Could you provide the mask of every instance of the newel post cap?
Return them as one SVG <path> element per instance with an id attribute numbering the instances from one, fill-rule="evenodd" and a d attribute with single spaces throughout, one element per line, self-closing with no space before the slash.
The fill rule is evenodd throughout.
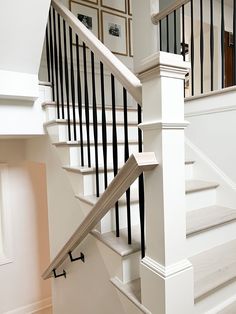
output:
<path id="1" fill-rule="evenodd" d="M 167 77 L 171 77 L 175 78 L 184 79 L 186 75 L 191 67 L 190 62 L 183 61 L 183 57 L 180 55 L 173 54 L 159 51 L 142 60 L 138 67 L 135 70 L 141 81 L 147 80 L 153 77 L 153 76 L 158 77 L 164 76 Z"/>

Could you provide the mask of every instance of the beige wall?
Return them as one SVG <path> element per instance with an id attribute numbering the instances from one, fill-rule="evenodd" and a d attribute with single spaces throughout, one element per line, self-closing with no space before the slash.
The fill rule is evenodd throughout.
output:
<path id="1" fill-rule="evenodd" d="M 41 273 L 49 261 L 48 223 L 47 218 L 47 203 L 45 177 L 45 168 L 43 164 L 26 162 L 25 157 L 25 140 L 0 140 L 0 162 L 8 163 L 9 183 L 9 204 L 7 210 L 11 212 L 11 219 L 10 223 L 12 239 L 12 262 L 5 265 L 0 265 L 0 313 L 4 313 L 24 307 L 28 307 L 36 302 L 40 302 L 50 297 L 50 282 L 44 282 L 41 278 Z"/>

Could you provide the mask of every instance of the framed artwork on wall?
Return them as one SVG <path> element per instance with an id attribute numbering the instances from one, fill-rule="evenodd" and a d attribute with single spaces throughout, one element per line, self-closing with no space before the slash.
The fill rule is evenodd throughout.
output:
<path id="1" fill-rule="evenodd" d="M 126 13 L 126 0 L 101 0 L 101 6 L 107 8 L 112 9 L 112 10 L 124 13 Z"/>
<path id="2" fill-rule="evenodd" d="M 73 14 L 93 33 L 98 39 L 100 35 L 99 28 L 99 13 L 98 9 L 90 6 L 83 3 L 80 3 L 72 1 L 70 3 L 70 9 Z"/>
<path id="3" fill-rule="evenodd" d="M 132 0 L 127 0 L 128 2 L 128 14 L 130 15 L 134 14 L 132 12 Z"/>
<path id="4" fill-rule="evenodd" d="M 128 21 L 129 37 L 129 56 L 132 57 L 133 57 L 133 22 L 131 18 L 129 18 Z"/>
<path id="5" fill-rule="evenodd" d="M 105 11 L 101 11 L 102 21 L 102 40 L 105 45 L 114 53 L 121 55 L 127 56 L 128 54 L 127 43 L 127 20 L 125 17 Z"/>
<path id="6" fill-rule="evenodd" d="M 98 0 L 81 0 L 84 2 L 93 3 L 94 4 L 98 4 Z"/>

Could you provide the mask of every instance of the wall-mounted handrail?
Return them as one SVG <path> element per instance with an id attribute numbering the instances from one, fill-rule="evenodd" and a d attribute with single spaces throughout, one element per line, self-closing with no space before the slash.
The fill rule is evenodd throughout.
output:
<path id="1" fill-rule="evenodd" d="M 108 68 L 111 72 L 120 82 L 140 105 L 142 104 L 142 86 L 140 81 L 120 60 L 90 31 L 77 19 L 75 15 L 70 11 L 58 0 L 52 0 L 52 5 L 55 9 L 68 24 L 76 34 L 78 34 L 81 40 L 85 42 L 88 47 L 92 50 L 99 60 L 103 62 Z"/>
<path id="2" fill-rule="evenodd" d="M 82 241 L 93 229 L 97 224 L 104 216 L 115 204 L 119 199 L 128 189 L 135 180 L 145 171 L 151 170 L 155 168 L 158 164 L 154 153 L 138 153 L 131 156 L 112 181 L 89 213 L 71 237 L 53 260 L 50 265 L 45 271 L 42 275 L 43 279 L 47 279 L 53 276 L 53 271 L 60 267 L 69 255 Z"/>
<path id="3" fill-rule="evenodd" d="M 157 25 L 159 22 L 159 21 L 163 19 L 172 13 L 176 10 L 180 8 L 184 5 L 191 1 L 189 0 L 178 0 L 173 3 L 160 12 L 152 14 L 152 15 L 151 19 L 153 24 Z"/>

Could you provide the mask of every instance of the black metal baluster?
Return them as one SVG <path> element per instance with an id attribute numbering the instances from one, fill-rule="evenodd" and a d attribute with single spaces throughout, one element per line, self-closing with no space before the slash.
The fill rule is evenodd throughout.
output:
<path id="1" fill-rule="evenodd" d="M 144 191 L 144 177 L 142 173 L 139 177 L 138 185 L 139 187 L 139 200 L 140 220 L 141 240 L 141 257 L 144 258 L 145 256 L 145 210 Z M 139 152 L 142 152 L 142 144 L 143 146 L 142 139 L 142 133 L 141 129 L 138 129 L 138 142 Z M 138 124 L 142 123 L 142 110 L 140 105 L 138 103 Z"/>
<path id="2" fill-rule="evenodd" d="M 123 88 L 123 96 L 124 114 L 124 135 L 125 147 L 125 151 L 124 158 L 125 162 L 128 160 L 129 156 L 129 147 L 128 128 L 128 116 L 127 97 L 127 92 L 125 88 Z M 130 187 L 126 192 L 126 196 L 127 214 L 127 221 L 128 239 L 128 244 L 131 244 L 132 242 L 131 227 L 131 217 L 130 198 Z"/>
<path id="3" fill-rule="evenodd" d="M 210 0 L 210 53 L 211 71 L 211 91 L 215 90 L 214 89 L 214 13 L 213 0 Z"/>
<path id="4" fill-rule="evenodd" d="M 98 155 L 98 135 L 97 116 L 97 111 L 96 92 L 95 72 L 94 58 L 94 54 L 91 50 L 91 58 L 92 78 L 92 85 L 93 105 L 93 122 L 94 138 L 95 158 L 95 162 L 96 182 L 96 196 L 99 197 L 99 174 Z"/>
<path id="5" fill-rule="evenodd" d="M 56 25 L 56 21 L 55 10 L 53 7 L 53 22 L 54 40 L 54 54 L 55 60 L 54 64 L 55 68 L 55 72 L 56 88 L 56 95 L 57 113 L 57 118 L 60 119 L 60 108 L 59 91 L 59 86 L 58 69 L 58 59 L 57 42 Z"/>
<path id="6" fill-rule="evenodd" d="M 102 62 L 100 62 L 100 71 L 101 89 L 101 96 L 102 114 L 102 137 L 103 155 L 104 174 L 104 185 L 105 189 L 106 189 L 108 185 L 107 168 L 107 137 L 106 120 L 105 101 L 105 94 L 104 75 L 104 67 Z"/>
<path id="7" fill-rule="evenodd" d="M 47 24 L 46 31 L 46 53 L 47 65 L 48 81 L 49 83 L 51 80 L 50 64 L 51 59 L 50 61 L 50 54 L 49 43 L 48 26 Z"/>
<path id="8" fill-rule="evenodd" d="M 52 31 L 53 33 L 52 26 L 52 16 L 51 18 L 52 13 L 52 9 L 50 9 L 49 16 L 49 26 L 50 42 L 50 51 L 51 67 L 51 72 L 52 94 L 52 98 L 54 102 L 55 100 L 55 93 L 54 76 L 54 57 L 53 44 L 53 40 Z"/>
<path id="9" fill-rule="evenodd" d="M 162 51 L 162 20 L 160 20 L 159 23 L 159 27 L 160 37 L 159 35 L 160 39 L 160 51 Z"/>
<path id="10" fill-rule="evenodd" d="M 86 123 L 87 141 L 87 148 L 88 162 L 88 166 L 91 167 L 91 162 L 90 143 L 90 130 L 89 111 L 89 100 L 88 89 L 87 70 L 87 61 L 86 50 L 86 46 L 84 42 L 83 43 L 83 56 L 84 74 L 84 84 L 85 102 L 85 115 Z"/>
<path id="11" fill-rule="evenodd" d="M 201 93 L 205 92 L 204 91 L 204 69 L 204 42 L 203 19 L 203 2 L 204 1 L 200 0 L 200 78 L 201 82 L 200 83 L 201 89 Z"/>
<path id="12" fill-rule="evenodd" d="M 194 15 L 193 4 L 193 0 L 191 0 L 191 82 L 192 96 L 194 96 L 194 70 L 195 66 L 194 59 Z"/>
<path id="13" fill-rule="evenodd" d="M 183 4 L 182 9 L 182 51 L 183 59 L 185 62 L 186 58 L 185 42 L 185 8 Z"/>
<path id="14" fill-rule="evenodd" d="M 64 19 L 63 21 L 63 28 L 64 46 L 64 63 L 65 81 L 66 100 L 67 110 L 67 120 L 68 136 L 68 140 L 71 141 L 71 128 L 70 115 L 70 111 L 69 92 L 69 73 L 68 68 L 67 49 L 67 43 L 66 28 L 66 24 Z"/>
<path id="15" fill-rule="evenodd" d="M 117 138 L 116 119 L 116 109 L 115 90 L 115 79 L 112 73 L 111 76 L 111 85 L 112 105 L 112 126 L 113 132 L 112 130 L 113 138 L 113 166 L 114 176 L 116 176 L 118 172 L 118 149 Z M 120 234 L 119 225 L 119 206 L 118 201 L 115 205 L 116 226 L 116 235 L 118 238 Z"/>
<path id="16" fill-rule="evenodd" d="M 234 44 L 233 50 L 234 48 L 233 53 L 233 73 L 234 85 L 236 85 L 236 0 L 234 0 L 233 7 L 234 5 L 233 9 L 234 13 L 233 14 L 233 46 Z"/>
<path id="17" fill-rule="evenodd" d="M 70 49 L 70 62 L 71 72 L 70 70 L 71 78 L 71 82 L 70 80 L 71 86 L 71 95 L 72 107 L 73 125 L 73 129 L 74 141 L 78 140 L 77 139 L 76 121 L 75 101 L 75 88 L 74 75 L 73 54 L 72 29 L 73 28 L 69 27 Z"/>
<path id="18" fill-rule="evenodd" d="M 166 19 L 166 29 L 167 43 L 167 52 L 170 52 L 170 48 L 169 37 L 169 17 L 167 14 Z"/>
<path id="19" fill-rule="evenodd" d="M 224 36 L 225 28 L 224 11 L 224 0 L 221 0 L 221 60 L 222 78 L 222 88 L 224 88 L 225 84 L 224 76 L 225 74 L 225 59 L 224 42 Z"/>
<path id="20" fill-rule="evenodd" d="M 81 161 L 81 166 L 84 166 L 84 157 L 83 138 L 83 125 L 82 106 L 82 94 L 81 87 L 80 68 L 80 62 L 79 43 L 79 38 L 77 34 L 76 35 L 76 52 L 77 70 L 77 88 L 78 106 L 79 120 L 80 138 L 80 143 Z"/>
<path id="21" fill-rule="evenodd" d="M 174 12 L 174 54 L 177 54 L 177 22 L 176 9 Z"/>
<path id="22" fill-rule="evenodd" d="M 63 72 L 63 68 L 62 53 L 61 36 L 61 23 L 60 16 L 58 13 L 57 17 L 58 21 L 58 32 L 59 50 L 59 66 L 60 82 L 60 86 L 61 100 L 62 118 L 63 119 L 65 118 L 64 107 L 64 87 Z"/>

